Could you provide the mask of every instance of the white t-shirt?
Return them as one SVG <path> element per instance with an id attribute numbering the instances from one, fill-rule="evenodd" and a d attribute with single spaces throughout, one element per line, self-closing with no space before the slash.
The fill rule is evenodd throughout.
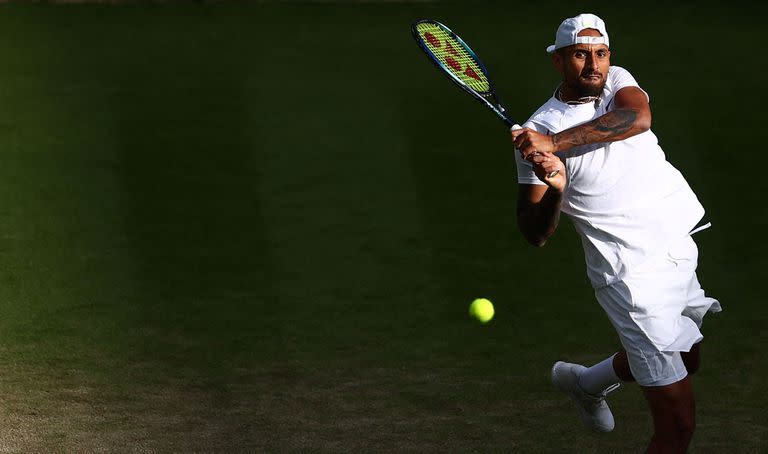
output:
<path id="1" fill-rule="evenodd" d="M 564 159 L 568 180 L 564 193 L 561 210 L 570 217 L 582 239 L 589 278 L 595 288 L 612 284 L 656 254 L 666 250 L 667 244 L 688 234 L 704 215 L 704 209 L 679 171 L 667 162 L 655 136 L 650 130 L 624 140 L 577 147 L 556 154 Z M 598 102 L 575 105 L 569 105 L 552 97 L 534 113 L 524 126 L 545 134 L 553 134 L 597 118 L 614 109 L 613 97 L 623 87 L 639 87 L 632 75 L 623 68 L 612 66 L 609 70 L 607 82 Z M 532 165 L 515 152 L 518 172 L 518 182 L 522 184 L 544 184 L 533 174 Z"/>

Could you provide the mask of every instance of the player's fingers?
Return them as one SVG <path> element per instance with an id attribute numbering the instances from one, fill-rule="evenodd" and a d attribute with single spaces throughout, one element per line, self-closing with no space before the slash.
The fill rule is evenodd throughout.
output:
<path id="1" fill-rule="evenodd" d="M 530 161 L 535 164 L 543 164 L 549 161 L 551 159 L 539 152 L 533 152 L 530 157 Z"/>
<path id="2" fill-rule="evenodd" d="M 516 146 L 520 153 L 523 159 L 528 159 L 529 155 L 535 151 L 530 142 L 527 138 L 523 138 L 517 142 Z"/>
<path id="3" fill-rule="evenodd" d="M 519 134 L 515 137 L 515 142 L 518 146 L 518 147 L 522 144 L 528 142 L 530 142 L 532 137 L 531 130 L 527 128 L 524 129 L 515 131 Z"/>
<path id="4" fill-rule="evenodd" d="M 511 129 L 510 132 L 513 139 L 514 139 L 530 130 L 530 128 L 522 128 L 520 129 Z"/>
<path id="5" fill-rule="evenodd" d="M 558 166 L 562 163 L 560 159 L 555 155 L 549 152 L 537 151 L 532 158 L 531 162 L 540 163 L 549 163 L 553 166 Z"/>
<path id="6" fill-rule="evenodd" d="M 563 167 L 559 160 L 557 162 L 551 161 L 543 162 L 540 166 L 543 172 L 548 178 L 552 178 L 559 173 L 563 171 Z"/>
<path id="7" fill-rule="evenodd" d="M 533 162 L 533 158 L 540 155 L 540 153 L 532 144 L 528 143 L 526 143 L 522 150 L 521 154 L 522 154 L 524 160 L 529 160 L 527 161 Z"/>
<path id="8" fill-rule="evenodd" d="M 544 170 L 549 172 L 554 170 L 558 170 L 562 168 L 562 163 L 559 158 L 549 153 L 541 152 L 536 152 L 531 156 L 530 161 L 535 166 L 540 167 Z"/>
<path id="9" fill-rule="evenodd" d="M 515 145 L 519 150 L 527 140 L 527 135 L 522 134 L 518 134 L 518 135 L 514 137 L 513 141 Z"/>
<path id="10" fill-rule="evenodd" d="M 533 159 L 542 166 L 559 168 L 563 164 L 558 157 L 552 156 L 548 156 L 544 153 L 538 152 L 536 156 Z"/>

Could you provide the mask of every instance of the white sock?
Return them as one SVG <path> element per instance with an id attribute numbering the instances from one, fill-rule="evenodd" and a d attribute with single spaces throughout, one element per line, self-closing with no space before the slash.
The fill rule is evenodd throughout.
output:
<path id="1" fill-rule="evenodd" d="M 579 377 L 579 386 L 589 394 L 598 395 L 611 386 L 621 382 L 613 367 L 613 358 L 615 355 L 612 356 L 586 369 Z"/>

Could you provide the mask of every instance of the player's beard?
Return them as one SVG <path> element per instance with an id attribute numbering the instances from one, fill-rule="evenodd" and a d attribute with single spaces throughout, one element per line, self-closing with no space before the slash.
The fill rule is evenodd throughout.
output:
<path id="1" fill-rule="evenodd" d="M 596 72 L 590 72 L 578 77 L 576 81 L 572 81 L 570 85 L 574 92 L 580 97 L 589 97 L 600 96 L 606 84 L 606 79 L 602 73 Z M 596 81 L 584 78 L 594 74 L 595 75 L 600 75 L 600 79 Z"/>

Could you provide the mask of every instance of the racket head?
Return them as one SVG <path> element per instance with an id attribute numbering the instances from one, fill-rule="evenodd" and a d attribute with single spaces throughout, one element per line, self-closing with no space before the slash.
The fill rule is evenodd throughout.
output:
<path id="1" fill-rule="evenodd" d="M 412 33 L 414 38 L 428 57 L 456 83 L 466 90 L 483 97 L 495 97 L 494 89 L 487 70 L 476 54 L 462 39 L 446 26 L 436 21 L 428 19 L 423 19 L 412 24 Z"/>
<path id="2" fill-rule="evenodd" d="M 508 116 L 497 95 L 486 68 L 474 51 L 455 33 L 442 23 L 428 19 L 423 19 L 413 23 L 411 27 L 412 35 L 423 51 L 428 57 L 439 69 L 462 89 L 489 107 L 507 127 L 516 126 L 516 121 Z"/>

